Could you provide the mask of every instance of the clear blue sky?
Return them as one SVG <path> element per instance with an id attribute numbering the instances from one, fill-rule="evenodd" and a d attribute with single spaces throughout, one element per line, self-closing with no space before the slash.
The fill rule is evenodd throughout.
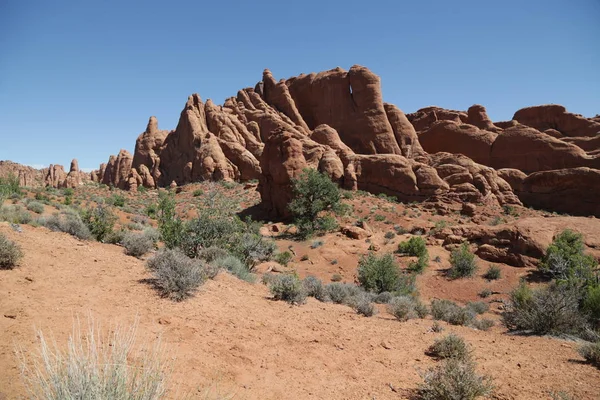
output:
<path id="1" fill-rule="evenodd" d="M 269 68 L 277 78 L 358 64 L 367 66 L 381 76 L 384 100 L 396 104 L 407 113 L 431 105 L 463 110 L 476 103 L 485 105 L 492 120 L 508 120 L 519 107 L 548 103 L 564 104 L 570 111 L 590 116 L 600 113 L 600 0 L 408 1 L 248 1 L 98 1 L 0 0 L 0 158 L 27 164 L 69 163 L 76 156 L 81 168 L 95 168 L 122 148 L 133 151 L 136 137 L 143 131 L 150 115 L 157 115 L 161 129 L 173 129 L 189 94 L 196 92 L 219 103 L 261 79 L 263 68 Z"/>

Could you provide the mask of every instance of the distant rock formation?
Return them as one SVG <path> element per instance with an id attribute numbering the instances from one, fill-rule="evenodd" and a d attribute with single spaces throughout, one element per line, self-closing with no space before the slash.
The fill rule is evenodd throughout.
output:
<path id="1" fill-rule="evenodd" d="M 219 106 L 194 94 L 188 98 L 174 130 L 160 130 L 156 117 L 150 117 L 146 129 L 138 136 L 133 155 L 124 149 L 90 174 L 81 173 L 75 160 L 67 174 L 61 166 L 51 165 L 39 179 L 39 174 L 25 169 L 17 173 L 24 182 L 36 180 L 53 187 L 75 187 L 89 179 L 119 188 L 133 190 L 143 185 L 148 188 L 178 186 L 204 180 L 258 180 L 263 205 L 275 215 L 286 217 L 292 182 L 305 168 L 319 169 L 342 187 L 392 195 L 407 201 L 426 201 L 441 205 L 453 203 L 527 204 L 570 213 L 600 215 L 597 198 L 600 182 L 600 117 L 588 118 L 570 113 L 560 105 L 545 105 L 520 109 L 510 121 L 492 122 L 483 105 L 473 105 L 467 111 L 449 110 L 433 106 L 406 115 L 394 105 L 383 102 L 379 77 L 365 67 L 354 66 L 348 71 L 338 68 L 277 81 L 269 70 L 263 71 L 262 80 L 253 87 L 243 89 Z"/>

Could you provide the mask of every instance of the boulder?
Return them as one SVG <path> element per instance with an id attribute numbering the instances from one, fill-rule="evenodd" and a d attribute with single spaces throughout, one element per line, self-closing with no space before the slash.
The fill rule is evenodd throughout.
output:
<path id="1" fill-rule="evenodd" d="M 580 115 L 567 112 L 566 108 L 560 105 L 541 105 L 520 109 L 514 114 L 513 119 L 518 121 L 522 124 L 529 126 L 541 131 L 549 129 L 553 129 L 559 132 L 564 136 L 575 137 L 587 136 L 592 137 L 600 135 L 600 122 L 590 118 L 586 118 Z"/>

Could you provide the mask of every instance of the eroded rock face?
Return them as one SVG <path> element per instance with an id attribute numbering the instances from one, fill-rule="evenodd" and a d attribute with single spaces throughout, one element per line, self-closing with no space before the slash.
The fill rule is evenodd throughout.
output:
<path id="1" fill-rule="evenodd" d="M 518 121 L 522 124 L 532 127 L 540 131 L 544 131 L 548 129 L 553 129 L 558 131 L 565 136 L 575 137 L 586 136 L 591 137 L 600 135 L 600 122 L 593 119 L 589 119 L 577 114 L 567 112 L 566 108 L 560 105 L 541 105 L 520 109 L 514 114 L 513 119 Z"/>
<path id="2" fill-rule="evenodd" d="M 0 161 L 0 178 L 6 178 L 13 177 L 18 178 L 20 186 L 25 187 L 40 187 L 44 185 L 44 182 L 47 175 L 47 169 L 40 170 L 10 161 Z"/>

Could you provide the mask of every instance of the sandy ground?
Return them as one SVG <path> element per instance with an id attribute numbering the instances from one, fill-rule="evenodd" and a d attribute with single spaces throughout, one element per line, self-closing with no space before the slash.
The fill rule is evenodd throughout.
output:
<path id="1" fill-rule="evenodd" d="M 480 371 L 492 376 L 497 386 L 495 399 L 550 399 L 549 392 L 562 390 L 582 399 L 600 399 L 600 370 L 585 364 L 577 353 L 575 343 L 551 338 L 508 335 L 500 325 L 487 332 L 445 325 L 444 333 L 432 333 L 430 319 L 399 322 L 383 311 L 372 318 L 361 317 L 347 306 L 321 303 L 313 299 L 300 307 L 270 300 L 268 291 L 263 285 L 246 283 L 224 273 L 204 285 L 197 296 L 183 303 L 176 303 L 158 297 L 152 288 L 140 281 L 148 277 L 143 261 L 124 255 L 121 247 L 93 242 L 81 242 L 65 234 L 50 232 L 46 229 L 22 226 L 23 233 L 14 232 L 7 223 L 0 223 L 0 231 L 22 246 L 25 256 L 16 270 L 0 270 L 0 398 L 13 399 L 24 398 L 24 389 L 14 351 L 16 345 L 29 349 L 34 348 L 36 340 L 34 328 L 41 328 L 63 344 L 71 330 L 74 317 L 91 315 L 101 324 L 130 323 L 139 317 L 139 340 L 149 340 L 160 336 L 173 365 L 171 399 L 183 394 L 202 399 L 207 386 L 222 394 L 234 394 L 236 399 L 401 399 L 409 397 L 420 381 L 419 373 L 436 362 L 423 353 L 436 338 L 450 332 L 457 332 L 471 344 Z M 435 287 L 422 288 L 423 293 L 434 292 Z"/>

